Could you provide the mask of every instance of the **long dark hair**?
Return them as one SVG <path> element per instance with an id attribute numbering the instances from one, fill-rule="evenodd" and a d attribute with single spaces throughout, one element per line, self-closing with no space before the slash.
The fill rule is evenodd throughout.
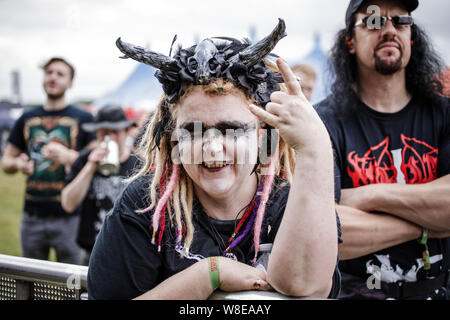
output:
<path id="1" fill-rule="evenodd" d="M 431 102 L 435 102 L 439 99 L 439 95 L 443 95 L 443 85 L 440 78 L 445 68 L 445 64 L 435 50 L 429 38 L 422 28 L 416 24 L 411 27 L 413 44 L 410 60 L 406 68 L 406 89 L 416 97 L 423 101 Z M 351 100 L 357 98 L 352 86 L 358 83 L 357 63 L 355 55 L 350 54 L 347 42 L 353 35 L 353 22 L 348 29 L 344 29 L 338 32 L 335 43 L 330 52 L 330 64 L 332 76 L 334 82 L 331 89 L 334 100 L 342 107 L 352 105 Z"/>

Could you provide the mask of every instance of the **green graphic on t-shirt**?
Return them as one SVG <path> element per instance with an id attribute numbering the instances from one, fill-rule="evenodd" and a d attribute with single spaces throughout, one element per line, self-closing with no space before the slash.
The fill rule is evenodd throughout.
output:
<path id="1" fill-rule="evenodd" d="M 77 122 L 73 119 L 66 117 L 43 117 L 39 118 L 31 118 L 27 123 L 25 128 L 28 132 L 28 149 L 30 153 L 30 157 L 34 162 L 34 173 L 27 178 L 27 199 L 34 200 L 59 201 L 60 193 L 64 185 L 66 175 L 64 166 L 45 158 L 42 154 L 42 150 L 44 146 L 51 142 L 59 143 L 68 148 L 74 149 L 73 141 L 77 141 L 73 135 L 78 133 L 77 127 Z"/>

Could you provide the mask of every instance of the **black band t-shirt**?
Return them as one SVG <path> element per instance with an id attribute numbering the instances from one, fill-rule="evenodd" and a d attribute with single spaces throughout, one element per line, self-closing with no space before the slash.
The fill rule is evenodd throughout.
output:
<path id="1" fill-rule="evenodd" d="M 95 172 L 86 195 L 82 202 L 77 209 L 81 216 L 79 229 L 77 239 L 77 243 L 83 248 L 90 252 L 94 246 L 95 240 L 103 224 L 107 212 L 112 209 L 115 201 L 126 186 L 124 179 L 130 177 L 137 168 L 140 160 L 132 153 L 124 162 L 120 163 L 119 170 L 116 175 L 105 176 L 98 172 Z M 89 156 L 93 150 L 84 149 L 80 154 L 72 166 L 69 174 L 66 180 L 66 185 L 73 181 L 87 163 Z"/>
<path id="2" fill-rule="evenodd" d="M 188 257 L 182 258 L 176 244 L 175 234 L 172 228 L 165 228 L 161 253 L 157 252 L 157 245 L 152 244 L 152 212 L 139 214 L 135 211 L 149 207 L 149 194 L 150 176 L 144 176 L 132 182 L 125 190 L 114 206 L 113 210 L 107 215 L 102 229 L 96 241 L 89 265 L 88 279 L 89 299 L 132 299 L 152 289 L 166 279 L 190 266 L 201 259 L 213 256 L 223 255 L 224 247 L 221 242 L 226 242 L 233 232 L 238 221 L 221 221 L 210 218 L 204 211 L 199 201 L 195 200 L 193 208 L 193 222 L 195 229 L 195 233 Z M 260 244 L 268 244 L 273 243 L 283 216 L 290 188 L 278 182 L 274 187 L 267 202 L 261 230 Z M 254 254 L 253 245 L 253 233 L 249 232 L 244 238 L 232 251 L 238 261 L 251 265 Z M 340 273 L 336 265 L 330 297 L 337 297 L 340 287 Z M 340 225 L 337 217 L 338 237 L 336 241 L 340 241 Z M 244 224 L 241 229 L 246 229 Z"/>
<path id="3" fill-rule="evenodd" d="M 316 109 L 324 122 L 330 134 L 334 148 L 336 165 L 339 171 L 337 177 L 340 181 L 335 184 L 344 188 L 355 188 L 374 183 L 392 183 L 415 184 L 427 183 L 450 173 L 450 118 L 449 99 L 439 99 L 440 103 L 432 105 L 414 98 L 401 111 L 391 114 L 377 112 L 360 101 L 355 94 L 354 105 L 350 106 L 351 110 L 336 106 L 332 96 L 317 105 Z M 414 240 L 361 257 L 340 262 L 340 268 L 343 273 L 347 273 L 360 279 L 359 291 L 364 290 L 367 297 L 387 298 L 378 291 L 366 290 L 366 281 L 373 270 L 381 270 L 381 281 L 388 283 L 395 283 L 401 281 L 411 282 L 436 277 L 448 269 L 448 239 L 428 239 L 428 247 L 430 254 L 431 270 L 425 270 L 422 256 L 425 247 Z M 343 289 L 347 285 L 344 280 Z"/>

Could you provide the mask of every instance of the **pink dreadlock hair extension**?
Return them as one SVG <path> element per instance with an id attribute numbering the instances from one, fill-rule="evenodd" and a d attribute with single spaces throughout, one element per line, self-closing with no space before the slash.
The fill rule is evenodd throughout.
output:
<path id="1" fill-rule="evenodd" d="M 166 206 L 170 196 L 174 189 L 178 178 L 179 172 L 179 164 L 173 164 L 172 171 L 170 178 L 162 197 L 159 200 L 153 215 L 152 225 L 153 229 L 152 244 L 155 244 L 155 237 L 158 230 L 161 216 L 161 212 Z"/>
<path id="2" fill-rule="evenodd" d="M 175 218 L 176 232 L 176 246 L 177 248 L 181 248 L 181 244 L 183 236 L 183 222 L 181 214 L 176 214 Z M 180 199 L 180 189 L 178 183 L 174 186 L 173 197 L 172 202 L 175 212 L 181 212 Z"/>
<path id="3" fill-rule="evenodd" d="M 257 255 L 259 251 L 260 237 L 262 224 L 266 205 L 266 203 L 269 197 L 271 190 L 275 174 L 275 166 L 278 160 L 277 156 L 278 152 L 271 158 L 269 165 L 268 172 L 265 178 L 262 192 L 261 201 L 258 210 L 256 214 L 256 218 L 254 228 L 254 241 L 255 255 L 253 261 L 251 262 L 256 263 Z"/>
<path id="4" fill-rule="evenodd" d="M 160 221 L 160 227 L 158 239 L 158 252 L 162 251 L 161 250 L 161 244 L 163 235 L 165 228 L 165 216 L 166 214 L 167 202 L 162 209 L 162 211 Z"/>
<path id="5" fill-rule="evenodd" d="M 165 218 L 166 212 L 169 202 L 166 202 L 163 207 L 161 211 L 160 226 L 158 240 L 158 252 L 162 251 L 161 250 L 161 246 L 162 238 L 164 232 L 165 226 Z M 166 189 L 166 172 L 164 172 L 161 178 L 160 183 L 160 194 L 164 194 L 164 193 Z"/>

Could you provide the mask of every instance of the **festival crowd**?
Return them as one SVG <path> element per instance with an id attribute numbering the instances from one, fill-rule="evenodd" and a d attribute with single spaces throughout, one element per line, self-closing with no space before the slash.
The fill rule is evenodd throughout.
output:
<path id="1" fill-rule="evenodd" d="M 88 299 L 206 299 L 216 290 L 231 292 L 254 290 L 275 291 L 286 296 L 340 299 L 448 300 L 450 259 L 450 115 L 448 90 L 444 88 L 445 63 L 436 52 L 428 35 L 413 17 L 419 0 L 351 0 L 344 15 L 345 28 L 338 31 L 329 57 L 333 81 L 330 96 L 314 106 L 310 102 L 318 72 L 309 65 L 290 65 L 271 52 L 286 35 L 287 26 L 281 18 L 271 33 L 255 44 L 228 37 L 205 39 L 188 48 L 179 47 L 169 57 L 117 39 L 116 46 L 125 57 L 154 67 L 164 92 L 154 112 L 145 115 L 139 122 L 129 118 L 121 105 L 105 105 L 94 115 L 66 102 L 66 92 L 73 86 L 75 67 L 63 57 L 51 57 L 43 66 L 45 103 L 22 114 L 11 129 L 0 164 L 7 174 L 20 172 L 27 176 L 20 231 L 23 257 L 47 260 L 52 247 L 59 262 L 88 265 Z"/>

